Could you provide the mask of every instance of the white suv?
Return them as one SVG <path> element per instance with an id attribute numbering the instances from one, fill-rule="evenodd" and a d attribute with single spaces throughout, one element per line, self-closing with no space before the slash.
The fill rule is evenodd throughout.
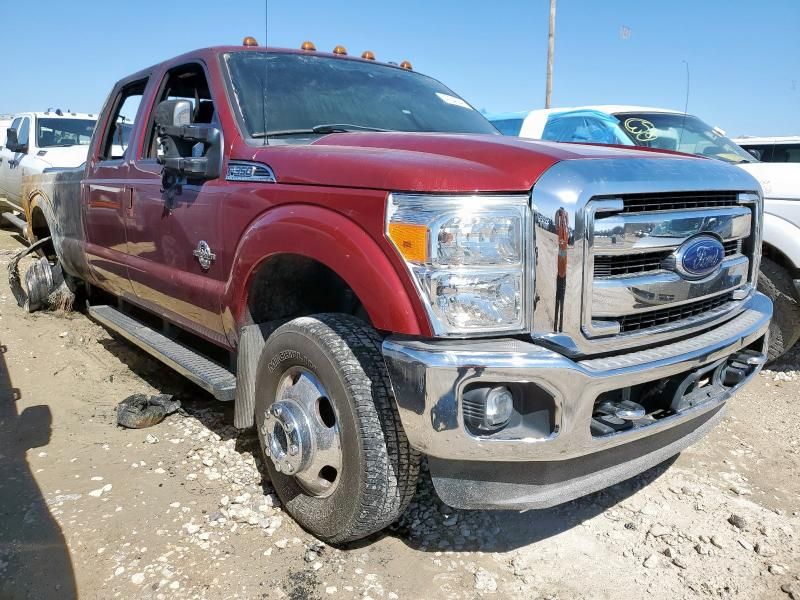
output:
<path id="1" fill-rule="evenodd" d="M 486 116 L 503 134 L 550 141 L 632 145 L 690 153 L 735 164 L 753 175 L 761 184 L 765 201 L 761 269 L 758 288 L 774 301 L 774 315 L 770 328 L 770 359 L 776 359 L 800 339 L 800 163 L 761 162 L 727 137 L 724 131 L 708 125 L 697 117 L 673 110 L 623 105 L 603 105 L 568 108 L 544 109 Z"/>
<path id="2" fill-rule="evenodd" d="M 89 144 L 96 122 L 96 116 L 91 114 L 69 113 L 55 111 L 22 113 L 15 115 L 11 123 L 4 132 L 6 138 L 0 153 L 0 198 L 4 197 L 8 206 L 17 211 L 21 211 L 22 176 L 40 173 L 49 168 L 57 167 L 66 168 L 80 166 L 86 159 Z"/>

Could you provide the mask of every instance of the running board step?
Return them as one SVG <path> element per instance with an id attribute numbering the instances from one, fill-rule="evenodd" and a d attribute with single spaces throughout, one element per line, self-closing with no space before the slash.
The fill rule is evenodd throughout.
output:
<path id="1" fill-rule="evenodd" d="M 227 369 L 133 318 L 108 305 L 88 306 L 88 312 L 90 316 L 104 326 L 118 333 L 153 356 L 213 395 L 217 399 L 223 401 L 233 401 L 235 397 L 236 379 L 235 375 Z"/>

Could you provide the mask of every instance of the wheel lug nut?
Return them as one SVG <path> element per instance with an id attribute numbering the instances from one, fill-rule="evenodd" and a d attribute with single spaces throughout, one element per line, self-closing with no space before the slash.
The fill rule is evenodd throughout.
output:
<path id="1" fill-rule="evenodd" d="M 282 414 L 282 408 L 279 406 L 274 406 L 272 410 L 272 412 L 276 417 L 280 417 Z"/>
<path id="2" fill-rule="evenodd" d="M 277 472 L 281 472 L 281 465 L 279 462 L 275 462 L 274 465 Z"/>
<path id="3" fill-rule="evenodd" d="M 290 422 L 288 422 L 285 426 L 284 428 L 286 432 L 291 434 L 294 430 L 294 425 Z"/>
<path id="4" fill-rule="evenodd" d="M 291 455 L 295 455 L 298 454 L 299 450 L 298 446 L 296 445 L 292 445 L 289 450 L 289 451 Z"/>

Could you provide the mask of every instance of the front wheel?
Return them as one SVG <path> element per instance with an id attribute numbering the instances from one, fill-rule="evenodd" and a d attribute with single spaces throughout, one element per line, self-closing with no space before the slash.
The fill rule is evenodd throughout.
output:
<path id="1" fill-rule="evenodd" d="M 788 272 L 769 258 L 762 258 L 758 281 L 758 290 L 769 297 L 773 303 L 773 317 L 770 323 L 768 360 L 772 361 L 778 358 L 791 348 L 800 339 L 800 304 L 795 296 L 793 282 Z"/>
<path id="2" fill-rule="evenodd" d="M 380 348 L 381 341 L 374 329 L 354 316 L 336 314 L 321 314 L 296 319 L 278 328 L 268 339 L 262 352 L 256 376 L 255 415 L 259 438 L 273 486 L 288 513 L 303 527 L 327 543 L 340 543 L 362 538 L 387 526 L 402 514 L 414 494 L 419 466 L 419 454 L 410 447 L 400 422 Z"/>

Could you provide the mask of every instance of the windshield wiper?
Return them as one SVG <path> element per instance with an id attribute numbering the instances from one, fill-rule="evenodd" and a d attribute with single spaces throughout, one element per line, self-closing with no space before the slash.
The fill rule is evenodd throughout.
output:
<path id="1" fill-rule="evenodd" d="M 387 132 L 393 130 L 350 124 L 321 124 L 308 129 L 301 129 L 279 130 L 266 132 L 255 132 L 250 135 L 251 138 L 257 138 L 312 134 L 346 133 L 347 132 Z"/>

